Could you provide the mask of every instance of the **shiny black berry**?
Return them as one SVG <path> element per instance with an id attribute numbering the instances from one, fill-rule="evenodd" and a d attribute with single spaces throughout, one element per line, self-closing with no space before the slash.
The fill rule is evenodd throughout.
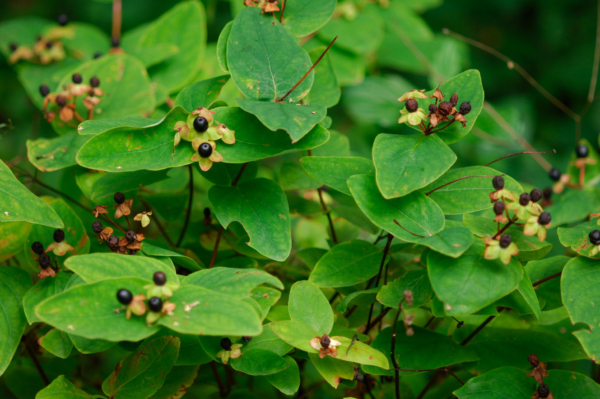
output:
<path id="1" fill-rule="evenodd" d="M 250 336 L 243 336 L 242 339 L 245 343 L 248 343 L 252 341 L 252 337 Z"/>
<path id="2" fill-rule="evenodd" d="M 53 46 L 53 42 L 49 41 L 45 43 L 47 44 L 45 45 L 46 49 L 51 49 Z"/>
<path id="3" fill-rule="evenodd" d="M 128 305 L 132 302 L 133 298 L 132 294 L 129 290 L 125 289 L 119 289 L 117 293 L 117 298 L 120 303 L 124 305 Z"/>
<path id="4" fill-rule="evenodd" d="M 38 261 L 41 268 L 44 269 L 48 268 L 51 262 L 51 261 L 50 257 L 46 254 L 41 254 Z"/>
<path id="5" fill-rule="evenodd" d="M 433 114 L 437 112 L 437 108 L 438 108 L 436 104 L 430 104 L 428 109 L 431 114 Z"/>
<path id="6" fill-rule="evenodd" d="M 232 343 L 230 339 L 228 338 L 224 338 L 220 341 L 220 345 L 222 348 L 223 349 L 227 351 L 231 350 Z"/>
<path id="7" fill-rule="evenodd" d="M 561 172 L 556 168 L 552 168 L 549 172 L 549 176 L 553 181 L 557 181 L 560 180 L 561 174 Z"/>
<path id="8" fill-rule="evenodd" d="M 438 109 L 439 114 L 443 116 L 449 116 L 452 111 L 452 109 L 453 107 L 451 103 L 447 101 L 444 101 L 439 104 Z"/>
<path id="9" fill-rule="evenodd" d="M 550 188 L 546 188 L 545 190 L 544 188 L 543 195 L 544 199 L 549 200 L 551 199 L 552 195 L 552 189 Z"/>
<path id="10" fill-rule="evenodd" d="M 576 148 L 576 154 L 578 158 L 584 158 L 588 156 L 589 152 L 588 147 L 585 145 L 578 145 Z"/>
<path id="11" fill-rule="evenodd" d="M 163 306 L 163 301 L 158 297 L 153 297 L 149 299 L 148 304 L 149 309 L 154 312 L 159 312 L 162 310 Z"/>
<path id="12" fill-rule="evenodd" d="M 203 213 L 204 211 L 204 216 L 205 218 L 209 218 L 211 217 L 211 213 L 210 208 L 206 207 L 208 208 L 204 208 Z"/>
<path id="13" fill-rule="evenodd" d="M 48 86 L 44 84 L 39 87 L 40 96 L 45 97 L 50 93 L 50 90 Z"/>
<path id="14" fill-rule="evenodd" d="M 104 228 L 102 222 L 98 221 L 94 221 L 92 224 L 92 228 L 95 233 L 101 233 Z"/>
<path id="15" fill-rule="evenodd" d="M 17 50 L 18 46 L 19 45 L 15 42 L 11 42 L 9 46 L 11 51 L 13 51 L 13 52 Z"/>
<path id="16" fill-rule="evenodd" d="M 531 201 L 533 201 L 535 204 L 543 198 L 543 194 L 542 191 L 536 188 L 537 189 L 533 189 L 530 193 Z"/>
<path id="17" fill-rule="evenodd" d="M 100 85 L 100 81 L 99 78 L 94 76 L 90 80 L 90 86 L 94 88 L 98 87 Z"/>
<path id="18" fill-rule="evenodd" d="M 450 103 L 454 108 L 458 103 L 458 96 L 455 92 L 451 97 L 450 99 Z"/>
<path id="19" fill-rule="evenodd" d="M 203 133 L 207 131 L 209 127 L 209 123 L 206 118 L 200 116 L 196 118 L 195 118 L 193 122 L 194 131 L 195 130 L 199 133 Z"/>
<path id="20" fill-rule="evenodd" d="M 61 95 L 58 95 L 55 100 L 57 105 L 61 107 L 63 107 L 66 105 L 66 101 L 67 102 L 65 97 Z"/>
<path id="21" fill-rule="evenodd" d="M 77 73 L 76 73 L 72 75 L 72 79 L 73 83 L 77 84 L 81 84 L 82 82 L 82 78 L 81 74 Z"/>
<path id="22" fill-rule="evenodd" d="M 459 113 L 463 115 L 465 115 L 469 114 L 472 108 L 470 102 L 462 102 L 459 108 Z"/>
<path id="23" fill-rule="evenodd" d="M 540 398 L 544 399 L 548 397 L 550 393 L 550 390 L 547 384 L 543 383 L 538 387 L 538 394 Z"/>
<path id="24" fill-rule="evenodd" d="M 503 177 L 501 176 L 495 176 L 492 181 L 493 186 L 496 190 L 500 190 L 504 188 L 505 182 Z"/>
<path id="25" fill-rule="evenodd" d="M 324 334 L 321 338 L 320 343 L 322 347 L 327 348 L 328 348 L 331 342 L 331 340 L 329 336 L 325 335 Z"/>
<path id="26" fill-rule="evenodd" d="M 593 231 L 589 233 L 589 239 L 591 243 L 595 245 L 599 245 L 600 243 L 600 231 L 598 230 L 593 230 Z"/>
<path id="27" fill-rule="evenodd" d="M 494 208 L 493 208 L 496 215 L 500 215 L 504 213 L 505 209 L 505 205 L 504 202 L 501 202 L 499 201 L 494 204 Z"/>
<path id="28" fill-rule="evenodd" d="M 506 234 L 500 237 L 499 243 L 501 248 L 507 248 L 512 242 L 512 238 L 510 235 L 506 235 Z"/>
<path id="29" fill-rule="evenodd" d="M 38 241 L 37 241 L 32 244 L 31 248 L 34 253 L 40 255 L 44 253 L 44 247 L 42 243 Z"/>
<path id="30" fill-rule="evenodd" d="M 103 54 L 100 52 L 96 52 L 93 57 L 95 59 L 96 59 L 100 58 Z"/>
<path id="31" fill-rule="evenodd" d="M 211 156 L 213 151 L 213 149 L 211 145 L 207 143 L 202 143 L 198 149 L 198 151 L 199 155 L 203 158 L 207 158 Z"/>
<path id="32" fill-rule="evenodd" d="M 114 248 L 118 246 L 119 242 L 119 238 L 117 236 L 113 235 L 112 235 L 108 238 L 107 242 L 109 246 Z"/>
<path id="33" fill-rule="evenodd" d="M 136 241 L 137 237 L 136 233 L 134 231 L 130 230 L 131 231 L 127 231 L 126 236 L 127 241 L 131 243 Z"/>
<path id="34" fill-rule="evenodd" d="M 111 46 L 114 48 L 119 47 L 120 43 L 120 39 L 117 37 L 112 37 L 111 40 Z"/>
<path id="35" fill-rule="evenodd" d="M 53 235 L 54 241 L 58 243 L 62 242 L 65 238 L 65 234 L 63 230 L 59 229 L 58 229 L 54 231 Z"/>
<path id="36" fill-rule="evenodd" d="M 418 109 L 418 102 L 414 99 L 409 99 L 405 101 L 405 108 L 411 113 L 413 113 L 417 111 Z"/>
<path id="37" fill-rule="evenodd" d="M 522 206 L 526 206 L 531 201 L 531 197 L 530 194 L 526 193 L 522 193 L 519 198 L 519 204 Z"/>
<path id="38" fill-rule="evenodd" d="M 158 286 L 161 286 L 165 284 L 167 280 L 165 273 L 161 271 L 158 271 L 154 273 L 153 278 L 154 283 Z"/>
<path id="39" fill-rule="evenodd" d="M 68 22 L 68 18 L 66 14 L 62 14 L 58 16 L 57 21 L 60 24 L 58 25 L 65 26 Z"/>
<path id="40" fill-rule="evenodd" d="M 542 225 L 546 225 L 551 222 L 551 214 L 547 212 L 542 212 L 538 219 L 538 223 Z"/>
<path id="41" fill-rule="evenodd" d="M 125 197 L 123 193 L 122 192 L 118 192 L 114 194 L 114 201 L 118 204 L 123 204 L 125 200 Z"/>

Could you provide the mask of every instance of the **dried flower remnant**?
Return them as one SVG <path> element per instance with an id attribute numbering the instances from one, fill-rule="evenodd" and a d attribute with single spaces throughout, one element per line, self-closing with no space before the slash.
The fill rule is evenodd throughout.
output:
<path id="1" fill-rule="evenodd" d="M 548 376 L 546 369 L 546 364 L 539 361 L 539 358 L 535 354 L 531 354 L 528 358 L 529 363 L 533 366 L 533 370 L 525 376 L 528 377 L 534 377 L 539 384 L 543 384 L 543 378 Z"/>
<path id="2" fill-rule="evenodd" d="M 220 358 L 223 364 L 227 364 L 229 359 L 235 359 L 241 357 L 241 350 L 242 344 L 232 344 L 232 341 L 228 338 L 224 338 L 220 341 L 220 345 L 222 350 L 217 353 L 215 357 Z"/>
<path id="3" fill-rule="evenodd" d="M 486 245 L 486 248 L 484 252 L 484 258 L 488 260 L 499 259 L 505 264 L 509 264 L 512 256 L 518 255 L 519 251 L 516 244 L 512 240 L 511 236 L 506 234 L 501 236 L 499 240 L 494 239 L 485 237 L 484 241 Z"/>
<path id="4" fill-rule="evenodd" d="M 310 344 L 313 348 L 319 352 L 319 356 L 321 359 L 326 357 L 328 355 L 334 358 L 338 357 L 337 356 L 337 347 L 341 345 L 340 341 L 330 338 L 326 333 L 322 336 L 311 339 Z"/>

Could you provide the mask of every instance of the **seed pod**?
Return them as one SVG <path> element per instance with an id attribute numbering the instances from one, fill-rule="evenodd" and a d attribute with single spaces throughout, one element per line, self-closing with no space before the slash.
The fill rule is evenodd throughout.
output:
<path id="1" fill-rule="evenodd" d="M 561 176 L 561 171 L 556 168 L 552 168 L 549 172 L 549 176 L 551 180 L 556 181 L 560 180 Z"/>
<path id="2" fill-rule="evenodd" d="M 224 338 L 220 341 L 220 345 L 222 348 L 223 349 L 227 351 L 231 350 L 232 343 L 230 339 L 228 338 Z"/>
<path id="3" fill-rule="evenodd" d="M 500 245 L 500 247 L 504 249 L 508 247 L 512 242 L 512 237 L 509 235 L 506 234 L 501 236 L 499 241 Z"/>
<path id="4" fill-rule="evenodd" d="M 546 188 L 545 190 L 544 188 L 543 195 L 544 199 L 549 200 L 551 199 L 552 195 L 552 189 L 550 188 Z"/>
<path id="5" fill-rule="evenodd" d="M 158 286 L 161 286 L 165 284 L 167 280 L 165 273 L 161 271 L 158 271 L 154 273 L 153 278 L 154 283 Z"/>
<path id="6" fill-rule="evenodd" d="M 44 252 L 44 247 L 42 243 L 38 241 L 37 241 L 32 244 L 31 248 L 34 253 L 38 255 L 42 255 Z"/>
<path id="7" fill-rule="evenodd" d="M 15 42 L 11 42 L 9 46 L 10 50 L 13 52 L 17 50 L 18 46 L 19 45 Z"/>
<path id="8" fill-rule="evenodd" d="M 73 83 L 77 84 L 81 84 L 82 82 L 82 78 L 81 74 L 77 73 L 76 73 L 72 75 L 72 79 Z"/>
<path id="9" fill-rule="evenodd" d="M 112 37 L 111 40 L 111 46 L 114 48 L 119 47 L 120 43 L 120 39 L 117 37 Z"/>
<path id="10" fill-rule="evenodd" d="M 408 290 L 405 290 L 403 294 L 404 299 L 407 304 L 409 307 L 413 305 L 413 295 L 412 291 Z"/>
<path id="11" fill-rule="evenodd" d="M 200 116 L 196 118 L 195 118 L 193 122 L 194 131 L 195 130 L 199 133 L 203 133 L 207 131 L 209 127 L 209 123 L 205 117 Z"/>
<path id="12" fill-rule="evenodd" d="M 414 99 L 409 99 L 405 101 L 405 106 L 406 110 L 412 113 L 416 112 L 418 109 L 418 102 Z"/>
<path id="13" fill-rule="evenodd" d="M 126 236 L 127 241 L 131 243 L 136 241 L 137 239 L 137 235 L 134 231 L 130 230 L 131 231 L 127 231 Z"/>
<path id="14" fill-rule="evenodd" d="M 249 336 L 243 336 L 242 339 L 245 343 L 247 343 L 251 342 L 253 337 Z"/>
<path id="15" fill-rule="evenodd" d="M 530 192 L 531 202 L 532 200 L 535 204 L 536 203 L 542 199 L 543 195 L 542 191 L 536 188 Z"/>
<path id="16" fill-rule="evenodd" d="M 149 299 L 148 304 L 149 309 L 154 312 L 159 312 L 162 310 L 163 306 L 163 302 L 160 298 L 156 297 L 153 297 Z"/>
<path id="17" fill-rule="evenodd" d="M 330 337 L 326 334 L 324 334 L 321 338 L 320 343 L 322 347 L 327 348 L 330 346 L 331 341 Z"/>
<path id="18" fill-rule="evenodd" d="M 199 155 L 203 158 L 208 158 L 212 155 L 213 149 L 211 145 L 207 143 L 202 143 L 198 149 L 198 151 Z"/>
<path id="19" fill-rule="evenodd" d="M 440 103 L 438 107 L 438 113 L 443 116 L 447 116 L 451 114 L 452 110 L 453 107 L 451 103 L 446 101 L 444 101 Z"/>
<path id="20" fill-rule="evenodd" d="M 59 107 L 63 107 L 66 105 L 66 101 L 67 102 L 65 97 L 61 95 L 58 95 L 56 98 L 56 103 Z"/>
<path id="21" fill-rule="evenodd" d="M 39 87 L 40 96 L 45 97 L 50 93 L 50 90 L 48 86 L 44 84 Z"/>
<path id="22" fill-rule="evenodd" d="M 530 366 L 536 367 L 538 366 L 540 362 L 538 356 L 534 354 L 532 354 L 528 356 L 528 362 L 532 365 Z"/>
<path id="23" fill-rule="evenodd" d="M 539 398 L 545 399 L 546 397 L 547 399 L 550 393 L 550 390 L 547 384 L 543 383 L 538 387 L 537 393 L 538 391 Z"/>
<path id="24" fill-rule="evenodd" d="M 123 193 L 122 192 L 118 192 L 114 194 L 114 201 L 118 204 L 123 204 L 125 200 L 125 197 Z"/>
<path id="25" fill-rule="evenodd" d="M 585 145 L 580 145 L 576 147 L 576 154 L 578 158 L 584 158 L 588 156 L 589 152 L 589 150 L 587 146 Z"/>
<path id="26" fill-rule="evenodd" d="M 45 45 L 46 49 L 51 49 L 53 46 L 53 42 L 49 41 L 45 43 L 47 44 Z"/>
<path id="27" fill-rule="evenodd" d="M 102 222 L 98 221 L 94 221 L 92 224 L 92 228 L 94 232 L 98 234 L 101 233 L 104 228 Z"/>
<path id="28" fill-rule="evenodd" d="M 210 208 L 206 207 L 205 209 L 204 207 L 203 213 L 204 211 L 204 216 L 205 218 L 209 218 L 211 217 L 211 213 Z"/>
<path id="29" fill-rule="evenodd" d="M 461 103 L 461 104 L 459 108 L 459 113 L 463 115 L 465 115 L 469 114 L 472 108 L 472 107 L 469 101 Z"/>
<path id="30" fill-rule="evenodd" d="M 522 206 L 526 206 L 531 200 L 531 198 L 529 194 L 527 193 L 522 193 L 519 198 L 519 204 Z"/>
<path id="31" fill-rule="evenodd" d="M 100 82 L 99 78 L 94 76 L 90 80 L 90 86 L 94 88 L 98 87 L 100 83 Z"/>
<path id="32" fill-rule="evenodd" d="M 129 290 L 125 289 L 119 289 L 117 293 L 117 299 L 120 303 L 124 305 L 128 305 L 132 302 L 133 298 L 132 294 Z"/>
<path id="33" fill-rule="evenodd" d="M 551 222 L 551 214 L 547 212 L 542 212 L 538 219 L 538 223 L 541 225 L 546 225 Z"/>
<path id="34" fill-rule="evenodd" d="M 600 243 L 600 231 L 598 230 L 594 230 L 590 232 L 588 236 L 589 237 L 589 241 L 594 245 L 599 245 Z"/>
<path id="35" fill-rule="evenodd" d="M 436 113 L 438 108 L 436 104 L 430 104 L 428 110 L 429 108 L 429 112 L 432 114 Z"/>
<path id="36" fill-rule="evenodd" d="M 96 59 L 100 58 L 103 54 L 100 52 L 96 52 L 93 57 L 95 59 Z"/>
<path id="37" fill-rule="evenodd" d="M 454 108 L 458 103 L 458 96 L 455 92 L 451 97 L 450 99 L 450 103 Z"/>
<path id="38" fill-rule="evenodd" d="M 51 261 L 50 257 L 46 254 L 41 254 L 38 261 L 41 268 L 44 269 L 48 268 L 51 262 Z"/>
<path id="39" fill-rule="evenodd" d="M 119 238 L 117 236 L 113 235 L 112 235 L 108 238 L 107 242 L 110 248 L 115 248 L 117 247 L 119 242 Z"/>
<path id="40" fill-rule="evenodd" d="M 65 238 L 65 234 L 63 230 L 59 229 L 58 229 L 54 231 L 53 236 L 54 241 L 58 243 L 62 242 Z"/>
<path id="41" fill-rule="evenodd" d="M 496 190 L 500 190 L 503 189 L 505 185 L 505 181 L 503 177 L 501 176 L 495 176 L 492 181 L 493 186 Z"/>
<path id="42" fill-rule="evenodd" d="M 500 201 L 499 201 L 494 204 L 494 208 L 493 208 L 496 215 L 501 215 L 504 213 L 505 209 L 505 203 Z"/>
<path id="43" fill-rule="evenodd" d="M 62 14 L 58 16 L 57 21 L 58 22 L 60 26 L 65 26 L 68 22 L 68 18 L 66 14 Z"/>

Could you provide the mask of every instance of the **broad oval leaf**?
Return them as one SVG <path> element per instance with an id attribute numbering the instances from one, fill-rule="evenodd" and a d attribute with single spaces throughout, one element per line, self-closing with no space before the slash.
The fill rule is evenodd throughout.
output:
<path id="1" fill-rule="evenodd" d="M 4 162 L 0 162 L 0 222 L 26 221 L 35 224 L 39 224 L 55 228 L 63 228 L 64 224 L 56 213 L 49 205 L 29 191 L 27 188 L 18 181 Z"/>
<path id="2" fill-rule="evenodd" d="M 377 274 L 382 262 L 382 249 L 368 242 L 359 240 L 355 240 L 344 243 L 335 246 L 319 260 L 311 274 L 309 280 L 318 286 L 323 287 L 343 287 L 352 286 L 364 282 Z"/>
<path id="3" fill-rule="evenodd" d="M 179 366 L 176 362 L 176 364 L 167 375 L 162 387 L 151 397 L 154 399 L 179 399 L 185 395 L 190 387 L 194 384 L 200 370 L 200 366 L 194 365 L 189 365 Z M 180 353 L 185 349 L 182 341 Z"/>
<path id="4" fill-rule="evenodd" d="M 367 290 L 353 292 L 345 296 L 341 302 L 337 305 L 336 309 L 337 313 L 344 314 L 350 306 L 366 306 L 370 305 L 376 301 L 377 294 L 383 287 L 378 287 Z"/>
<path id="5" fill-rule="evenodd" d="M 469 249 L 473 242 L 473 235 L 468 228 L 459 226 L 457 227 L 446 229 L 433 236 L 423 238 L 418 243 L 444 255 L 454 258 L 458 258 Z"/>
<path id="6" fill-rule="evenodd" d="M 25 315 L 29 324 L 33 324 L 35 322 L 39 322 L 40 320 L 35 314 L 34 308 L 37 304 L 54 295 L 63 292 L 67 285 L 72 275 L 71 273 L 65 272 L 58 272 L 54 278 L 47 278 L 39 280 L 34 286 L 27 291 L 23 298 L 23 306 Z"/>
<path id="7" fill-rule="evenodd" d="M 240 299 L 250 296 L 251 292 L 254 288 L 263 284 L 270 284 L 280 289 L 284 289 L 283 285 L 277 278 L 262 270 L 250 268 L 244 269 L 238 269 L 226 267 L 216 267 L 200 271 L 188 275 L 184 281 L 184 285 L 194 285 L 202 287 Z"/>
<path id="8" fill-rule="evenodd" d="M 261 375 L 262 376 L 270 375 L 278 373 L 289 367 L 288 363 L 284 358 L 269 350 L 256 348 L 244 352 L 241 357 L 231 360 L 231 365 L 234 370 L 250 375 L 255 376 Z"/>
<path id="9" fill-rule="evenodd" d="M 352 195 L 348 187 L 347 180 L 352 176 L 362 174 L 371 175 L 375 176 L 375 170 L 372 161 L 365 158 L 355 157 L 310 156 L 301 158 L 302 165 L 308 174 L 313 178 L 347 195 Z"/>
<path id="10" fill-rule="evenodd" d="M 378 190 L 374 177 L 369 175 L 356 175 L 348 178 L 348 186 L 358 205 L 363 212 L 374 224 L 401 239 L 410 242 L 418 242 L 422 237 L 431 236 L 441 231 L 444 227 L 445 221 L 442 211 L 436 203 L 420 192 L 416 192 L 401 198 L 386 200 Z M 393 220 L 398 220 L 402 227 L 397 225 Z M 421 236 L 417 238 L 414 234 Z"/>
<path id="11" fill-rule="evenodd" d="M 227 63 L 227 44 L 233 23 L 233 21 L 230 21 L 224 26 L 219 35 L 217 46 L 217 57 L 219 65 L 224 72 L 230 72 Z"/>
<path id="12" fill-rule="evenodd" d="M 24 249 L 23 247 L 32 226 L 32 224 L 24 222 L 2 222 L 0 225 L 0 249 L 0 263 L 12 257 Z"/>
<path id="13" fill-rule="evenodd" d="M 536 295 L 536 292 L 526 271 L 525 271 L 517 289 L 507 296 L 494 303 L 492 306 L 501 306 L 516 310 L 521 315 L 534 314 L 537 320 L 540 320 L 541 314 L 540 304 Z"/>
<path id="14" fill-rule="evenodd" d="M 537 388 L 536 381 L 532 378 L 526 377 L 527 371 L 513 367 L 502 367 L 471 379 L 462 387 L 454 392 L 457 397 L 461 399 L 482 399 L 519 398 L 526 399 L 530 398 Z"/>
<path id="15" fill-rule="evenodd" d="M 552 198 L 553 203 L 544 209 L 552 215 L 552 227 L 555 227 L 581 221 L 592 213 L 596 212 L 600 204 L 600 192 L 595 189 L 585 189 L 581 190 L 568 190 L 560 195 L 554 195 Z"/>
<path id="16" fill-rule="evenodd" d="M 556 274 L 562 272 L 566 264 L 572 258 L 565 256 L 555 256 L 546 259 L 535 261 L 530 261 L 525 265 L 525 269 L 532 282 L 535 283 L 545 278 Z M 544 311 L 548 311 L 559 308 L 563 306 L 561 295 L 560 282 L 560 278 L 555 278 L 542 284 L 536 287 L 535 292 Z"/>
<path id="17" fill-rule="evenodd" d="M 354 367 L 351 363 L 338 360 L 329 356 L 322 359 L 316 354 L 309 353 L 309 358 L 314 366 L 324 379 L 328 383 L 334 388 L 337 389 L 342 379 L 352 380 L 354 376 Z"/>
<path id="18" fill-rule="evenodd" d="M 69 381 L 63 374 L 58 377 L 52 383 L 37 393 L 35 399 L 66 399 L 70 398 L 87 399 L 93 399 L 93 396 L 80 389 Z"/>
<path id="19" fill-rule="evenodd" d="M 307 190 L 321 188 L 322 184 L 308 175 L 306 171 L 301 166 L 296 163 L 290 162 L 284 162 L 280 167 L 278 179 L 280 185 L 284 191 L 299 190 Z"/>
<path id="20" fill-rule="evenodd" d="M 282 27 L 279 21 L 267 15 L 262 15 L 259 7 L 248 7 L 241 11 L 234 21 L 227 43 L 227 65 L 234 81 L 244 96 L 249 99 L 270 101 L 283 97 L 304 75 L 312 65 L 309 55 L 296 42 L 286 29 Z M 312 71 L 303 82 L 287 97 L 286 101 L 297 102 L 307 94 L 313 83 L 314 75 Z"/>
<path id="21" fill-rule="evenodd" d="M 381 134 L 376 137 L 373 147 L 373 160 L 376 171 L 377 184 L 384 198 L 388 199 L 402 197 L 431 183 L 444 174 L 455 162 L 457 157 L 451 149 L 435 134 L 427 136 L 423 134 L 406 135 L 388 134 Z"/>
<path id="22" fill-rule="evenodd" d="M 274 321 L 269 324 L 268 325 L 275 334 L 282 340 L 288 344 L 303 351 L 310 353 L 318 353 L 310 344 L 310 341 L 314 338 L 318 336 L 317 332 L 302 321 L 288 320 L 283 320 L 281 321 Z"/>
<path id="23" fill-rule="evenodd" d="M 364 366 L 372 366 L 385 369 L 389 368 L 389 362 L 385 355 L 381 352 L 373 347 L 356 340 L 352 344 L 352 339 L 340 336 L 335 336 L 331 338 L 338 341 L 342 344 L 337 347 L 338 353 L 336 359 L 354 363 L 358 363 Z"/>
<path id="24" fill-rule="evenodd" d="M 399 305 L 404 299 L 404 291 L 410 291 L 413 296 L 413 305 L 409 307 L 407 303 L 402 304 L 404 309 L 417 308 L 429 302 L 434 296 L 434 294 L 427 274 L 427 270 L 413 270 L 409 271 L 401 277 L 383 286 L 377 295 L 377 300 L 384 305 L 390 307 L 398 309 Z"/>
<path id="25" fill-rule="evenodd" d="M 312 103 L 321 105 L 330 108 L 338 104 L 341 95 L 341 91 L 333 65 L 330 54 L 326 54 L 317 65 L 314 70 L 315 76 L 313 85 L 305 101 L 310 104 Z M 325 46 L 321 46 L 310 51 L 309 54 L 313 65 L 327 48 Z M 286 8 L 288 7 L 286 2 Z"/>
<path id="26" fill-rule="evenodd" d="M 56 329 L 52 329 L 42 337 L 38 341 L 39 345 L 52 354 L 62 359 L 66 359 L 70 354 L 73 348 L 73 344 L 67 333 L 60 331 Z"/>
<path id="27" fill-rule="evenodd" d="M 444 304 L 446 314 L 455 316 L 472 314 L 510 293 L 517 288 L 523 275 L 523 268 L 516 259 L 512 259 L 508 265 L 504 265 L 499 259 L 491 260 L 484 260 L 485 244 L 480 240 L 476 240 L 467 252 L 460 258 L 454 259 L 432 251 L 428 252 L 427 259 L 428 271 L 432 287 L 438 297 Z"/>
<path id="28" fill-rule="evenodd" d="M 201 270 L 202 268 L 201 264 L 199 264 L 193 259 L 187 256 L 153 245 L 148 242 L 144 242 L 141 249 L 143 253 L 149 256 L 157 257 L 159 259 L 167 257 L 170 258 L 173 263 L 186 269 L 193 272 L 196 271 Z"/>
<path id="29" fill-rule="evenodd" d="M 291 249 L 291 231 L 289 211 L 287 200 L 280 186 L 270 180 L 264 179 L 256 179 L 245 182 L 233 187 L 212 186 L 209 192 L 209 198 L 219 221 L 225 228 L 233 221 L 239 221 L 244 227 L 250 237 L 249 245 L 263 255 L 278 261 L 283 261 L 289 256 Z"/>
<path id="30" fill-rule="evenodd" d="M 336 5 L 336 0 L 286 0 L 283 22 L 285 28 L 289 30 L 292 35 L 300 37 L 306 36 L 316 31 L 328 22 L 332 15 Z"/>
<path id="31" fill-rule="evenodd" d="M 289 356 L 285 356 L 284 359 L 287 363 L 289 367 L 278 373 L 266 376 L 267 381 L 276 388 L 286 395 L 292 395 L 298 391 L 301 381 L 299 368 L 295 359 Z"/>
<path id="32" fill-rule="evenodd" d="M 196 110 L 199 107 L 209 108 L 218 98 L 224 85 L 229 81 L 229 75 L 223 75 L 191 84 L 179 92 L 174 102 L 174 106 L 180 106 L 189 112 Z"/>
<path id="33" fill-rule="evenodd" d="M 27 140 L 27 155 L 30 162 L 39 170 L 43 172 L 51 172 L 71 166 L 76 165 L 76 155 L 79 150 L 91 137 L 78 135 L 75 131 L 63 135 L 49 139 L 45 138 L 41 138 L 34 140 Z"/>
<path id="34" fill-rule="evenodd" d="M 333 326 L 334 315 L 328 300 L 318 287 L 314 283 L 305 280 L 297 282 L 292 286 L 288 304 L 291 320 L 303 323 L 314 330 L 319 336 L 329 333 Z"/>
<path id="35" fill-rule="evenodd" d="M 356 14 L 354 18 L 348 18 L 342 11 L 320 29 L 318 34 L 319 38 L 328 43 L 338 36 L 336 45 L 345 50 L 360 55 L 375 51 L 380 46 L 384 33 L 384 25 L 379 13 L 378 7 L 374 4 L 365 4 L 359 11 L 353 2 L 350 4 L 355 7 Z"/>

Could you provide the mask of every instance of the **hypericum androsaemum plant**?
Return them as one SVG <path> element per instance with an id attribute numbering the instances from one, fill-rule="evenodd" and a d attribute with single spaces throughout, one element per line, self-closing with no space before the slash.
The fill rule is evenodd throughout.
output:
<path id="1" fill-rule="evenodd" d="M 200 1 L 182 1 L 158 19 L 121 35 L 121 0 L 114 0 L 112 37 L 94 27 L 59 17 L 58 24 L 39 19 L 12 20 L 0 24 L 0 51 L 14 68 L 35 106 L 57 135 L 27 141 L 27 162 L 17 159 L 0 163 L 0 371 L 0 398 L 47 398 L 277 398 L 565 398 L 600 397 L 594 364 L 600 352 L 598 288 L 600 277 L 600 158 L 591 142 L 578 139 L 568 167 L 561 172 L 538 153 L 485 101 L 481 75 L 475 68 L 459 73 L 466 57 L 455 39 L 435 37 L 417 13 L 402 1 L 252 0 L 232 2 L 233 19 L 218 29 L 218 42 L 206 44 L 206 13 Z M 453 167 L 458 158 L 452 145 L 467 137 L 483 115 L 499 122 L 526 151 L 508 154 L 481 166 Z M 550 187 L 533 188 L 489 166 L 495 161 L 530 153 L 548 174 Z M 394 75 L 378 75 L 379 67 L 428 74 L 432 88 L 428 91 Z M 545 90 L 541 93 L 578 122 L 582 119 Z M 508 65 L 539 86 L 524 70 L 511 61 Z M 63 171 L 49 184 L 44 177 L 51 171 Z M 559 240 L 566 250 L 552 248 Z"/>

